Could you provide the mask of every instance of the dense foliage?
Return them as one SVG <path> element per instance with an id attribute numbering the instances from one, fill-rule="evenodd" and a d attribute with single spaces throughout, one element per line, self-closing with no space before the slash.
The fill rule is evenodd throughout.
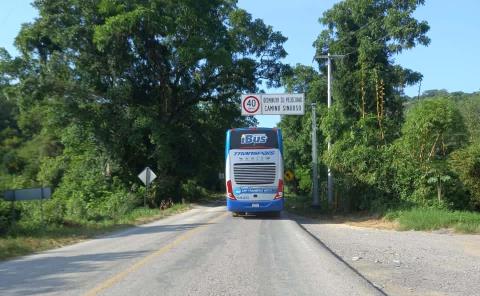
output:
<path id="1" fill-rule="evenodd" d="M 289 68 L 280 62 L 286 55 L 283 45 L 287 38 L 236 6 L 236 1 L 226 0 L 183 1 L 161 0 L 150 1 L 70 0 L 64 1 L 38 0 L 33 3 L 40 15 L 33 23 L 24 24 L 16 39 L 16 45 L 21 53 L 20 57 L 12 58 L 3 49 L 0 53 L 0 105 L 0 162 L 1 189 L 46 185 L 55 187 L 54 199 L 46 204 L 50 220 L 61 221 L 65 218 L 93 219 L 114 218 L 140 203 L 143 191 L 136 176 L 147 164 L 159 175 L 152 188 L 149 204 L 157 207 L 162 199 L 197 198 L 204 188 L 220 190 L 219 172 L 223 170 L 223 152 L 224 133 L 227 128 L 255 124 L 254 119 L 239 117 L 239 93 L 256 92 L 262 83 L 276 87 Z M 27 215 L 34 206 L 23 205 L 22 214 Z"/>
<path id="2" fill-rule="evenodd" d="M 325 164 L 333 167 L 335 178 L 335 207 L 346 210 L 382 210 L 393 207 L 426 206 L 471 209 L 478 207 L 478 153 L 480 105 L 478 94 L 452 93 L 442 90 L 431 90 L 416 98 L 408 98 L 403 93 L 403 87 L 420 82 L 422 74 L 394 64 L 394 56 L 417 45 L 428 45 L 430 41 L 426 34 L 429 28 L 427 22 L 415 20 L 412 15 L 418 5 L 422 5 L 424 1 L 409 1 L 345 0 L 324 13 L 320 21 L 325 27 L 314 44 L 322 75 L 315 73 L 305 75 L 304 66 L 297 66 L 293 78 L 285 79 L 287 89 L 306 91 L 308 100 L 320 103 L 320 138 L 325 141 L 330 138 L 333 142 L 333 149 L 327 153 L 325 142 L 319 145 L 320 171 L 325 173 Z M 298 143 L 310 137 L 311 116 L 308 112 L 304 118 L 283 117 L 280 125 L 284 130 L 286 167 L 296 170 L 296 181 L 288 185 L 295 191 L 310 193 L 310 146 Z M 333 95 L 334 105 L 329 111 L 325 108 L 326 90 L 313 87 L 326 79 L 326 59 L 320 57 L 328 54 L 343 55 L 333 60 Z M 323 195 L 326 184 L 321 182 Z"/>
<path id="3" fill-rule="evenodd" d="M 287 92 L 301 93 L 305 93 L 305 103 L 306 111 L 304 116 L 284 116 L 279 124 L 283 131 L 284 143 L 284 154 L 285 168 L 293 172 L 296 177 L 290 187 L 297 193 L 303 194 L 310 192 L 312 184 L 311 163 L 311 153 L 312 149 L 311 142 L 312 123 L 311 108 L 311 103 L 316 103 L 317 118 L 320 118 L 325 113 L 326 109 L 322 101 L 322 94 L 326 93 L 326 79 L 311 67 L 301 65 L 297 65 L 289 76 L 284 78 L 283 82 Z M 318 142 L 322 150 L 324 147 L 322 135 L 317 127 L 317 132 Z M 321 175 L 318 180 L 323 180 L 325 176 Z"/>
<path id="4" fill-rule="evenodd" d="M 225 129 L 257 124 L 255 119 L 240 117 L 239 94 L 260 91 L 262 86 L 284 86 L 287 92 L 303 92 L 306 96 L 306 116 L 284 116 L 280 123 L 285 139 L 285 168 L 294 171 L 295 179 L 287 186 L 298 194 L 311 194 L 311 103 L 317 103 L 320 184 L 324 197 L 327 164 L 333 169 L 335 177 L 335 206 L 347 210 L 382 209 L 401 206 L 422 206 L 478 210 L 480 206 L 480 94 L 450 93 L 444 90 L 430 90 L 413 99 L 403 95 L 403 88 L 421 81 L 422 74 L 395 64 L 395 56 L 418 45 L 429 45 L 428 24 L 413 17 L 414 10 L 425 1 L 373 0 L 347 0 L 337 3 L 319 19 L 324 28 L 314 43 L 319 70 L 299 64 L 291 69 L 280 61 L 287 55 L 283 47 L 286 37 L 238 7 L 235 0 L 154 0 L 150 1 L 76 0 L 38 0 L 33 3 L 40 15 L 34 22 L 22 26 L 15 43 L 21 55 L 13 58 L 0 47 L 0 190 L 50 185 L 54 190 L 53 198 L 44 204 L 46 222 L 59 225 L 79 221 L 116 220 L 143 203 L 144 188 L 136 176 L 146 165 L 150 166 L 158 176 L 147 199 L 150 207 L 158 207 L 163 200 L 194 200 L 223 187 L 218 175 L 223 169 L 223 144 Z M 40 219 L 39 203 L 17 203 L 14 210 L 8 203 L 0 201 L 0 232 L 6 231 L 14 220 L 24 223 L 37 223 Z M 333 108 L 326 109 L 326 60 L 320 57 L 329 53 L 343 56 L 333 60 Z M 327 140 L 334 142 L 331 151 L 327 151 Z"/>

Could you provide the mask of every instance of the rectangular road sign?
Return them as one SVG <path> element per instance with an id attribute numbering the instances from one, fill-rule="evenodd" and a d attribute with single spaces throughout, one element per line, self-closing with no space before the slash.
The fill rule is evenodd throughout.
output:
<path id="1" fill-rule="evenodd" d="M 299 94 L 262 94 L 262 115 L 304 115 L 304 94 L 303 93 Z"/>
<path id="2" fill-rule="evenodd" d="M 305 101 L 303 93 L 295 94 L 283 93 L 285 94 L 247 94 L 241 96 L 241 113 L 243 116 L 260 115 L 302 115 L 305 113 L 304 102 Z"/>
<path id="3" fill-rule="evenodd" d="M 9 201 L 23 201 L 34 200 L 47 199 L 51 197 L 51 188 L 47 187 L 42 188 L 19 189 L 15 190 L 8 190 L 4 192 L 4 200 Z"/>

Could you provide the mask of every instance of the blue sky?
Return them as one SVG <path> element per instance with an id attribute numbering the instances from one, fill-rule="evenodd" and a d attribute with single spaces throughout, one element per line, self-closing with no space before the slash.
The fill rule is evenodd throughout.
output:
<path id="1" fill-rule="evenodd" d="M 477 14 L 480 10 L 480 0 L 427 0 L 425 5 L 419 7 L 415 13 L 415 17 L 420 20 L 426 20 L 431 27 L 428 35 L 432 40 L 428 47 L 418 47 L 404 52 L 395 59 L 397 63 L 405 67 L 421 72 L 424 76 L 421 87 L 422 91 L 432 89 L 446 89 L 450 91 L 458 91 L 471 92 L 480 90 L 480 58 L 478 54 L 480 47 L 480 18 Z M 324 11 L 329 9 L 338 1 L 328 0 L 299 0 L 295 1 L 279 0 L 239 0 L 238 6 L 247 10 L 255 18 L 262 18 L 264 22 L 288 37 L 285 47 L 289 55 L 284 61 L 292 65 L 299 63 L 316 67 L 312 60 L 314 53 L 313 43 L 322 28 L 318 21 Z M 29 22 L 36 18 L 36 13 L 27 0 L 18 0 L 14 1 L 0 0 L 0 47 L 4 47 L 12 54 L 16 54 L 13 43 L 22 23 Z M 259 116 L 260 126 L 274 126 L 279 120 L 279 116 Z M 418 85 L 405 89 L 406 94 L 412 96 L 418 93 Z M 266 89 L 267 93 L 280 91 Z"/>

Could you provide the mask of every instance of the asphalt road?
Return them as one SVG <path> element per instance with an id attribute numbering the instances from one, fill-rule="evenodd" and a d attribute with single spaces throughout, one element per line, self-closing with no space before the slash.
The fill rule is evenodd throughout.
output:
<path id="1" fill-rule="evenodd" d="M 232 217 L 223 207 L 199 207 L 184 213 L 108 236 L 6 262 L 0 264 L 0 295 L 213 295 L 382 295 L 382 293 L 333 254 L 285 215 L 279 218 L 259 217 Z"/>

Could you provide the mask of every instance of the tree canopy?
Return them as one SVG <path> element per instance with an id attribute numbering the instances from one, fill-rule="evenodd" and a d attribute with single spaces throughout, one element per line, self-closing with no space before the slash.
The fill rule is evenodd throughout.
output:
<path id="1" fill-rule="evenodd" d="M 372 115 L 377 117 L 379 128 L 383 131 L 384 121 L 391 120 L 399 124 L 402 116 L 402 103 L 399 95 L 405 86 L 414 84 L 422 78 L 421 74 L 394 64 L 394 56 L 417 45 L 428 45 L 430 41 L 426 34 L 430 26 L 424 21 L 418 21 L 412 15 L 418 5 L 422 5 L 425 1 L 409 1 L 347 0 L 335 4 L 332 9 L 326 11 L 320 21 L 326 28 L 320 34 L 314 44 L 316 48 L 316 56 L 329 54 L 344 55 L 344 57 L 334 64 L 334 95 L 337 102 L 341 104 L 348 116 L 352 116 L 357 119 Z M 317 59 L 320 65 L 324 67 L 326 59 Z"/>
<path id="2" fill-rule="evenodd" d="M 334 142 L 332 151 L 327 153 L 324 145 L 320 146 L 323 164 L 329 164 L 334 170 L 338 195 L 345 199 L 343 204 L 350 204 L 349 198 L 355 207 L 370 207 L 372 202 L 379 200 L 383 203 L 387 202 L 398 195 L 392 171 L 386 167 L 392 163 L 392 154 L 391 143 L 400 136 L 404 113 L 403 102 L 403 87 L 419 82 L 422 77 L 420 73 L 404 68 L 394 63 L 394 56 L 417 45 L 428 45 L 430 41 L 426 34 L 430 26 L 424 21 L 418 21 L 412 16 L 415 9 L 424 1 L 414 1 L 346 0 L 338 3 L 324 13 L 319 21 L 324 27 L 314 44 L 316 51 L 315 58 L 319 64 L 321 73 L 326 76 L 326 60 L 323 56 L 330 54 L 338 56 L 333 60 L 333 107 L 327 111 L 323 105 L 319 108 L 323 111 L 320 117 L 321 137 L 325 141 L 329 139 Z M 291 139 L 286 138 L 286 145 L 298 146 L 297 138 Z M 281 126 L 289 129 L 288 123 L 294 119 L 283 118 Z M 314 96 L 326 98 L 326 92 Z M 305 150 L 304 159 L 310 159 Z M 304 79 L 304 83 L 308 83 L 310 79 Z"/>
<path id="3" fill-rule="evenodd" d="M 14 42 L 22 55 L 12 59 L 5 50 L 0 51 L 1 124 L 0 147 L 5 174 L 1 182 L 4 188 L 44 185 L 56 186 L 55 197 L 66 200 L 63 208 L 70 214 L 84 207 L 100 208 L 109 200 L 139 189 L 136 176 L 147 164 L 160 176 L 153 189 L 152 206 L 164 198 L 180 199 L 182 184 L 196 184 L 212 189 L 219 189 L 218 172 L 223 170 L 224 135 L 227 128 L 254 125 L 256 119 L 240 117 L 239 100 L 241 93 L 258 91 L 262 85 L 279 86 L 281 78 L 290 68 L 280 62 L 287 54 L 283 47 L 287 38 L 259 19 L 255 19 L 232 0 L 184 0 L 122 1 L 100 0 L 76 1 L 36 0 L 33 4 L 38 10 L 39 16 L 32 23 L 24 24 Z"/>

